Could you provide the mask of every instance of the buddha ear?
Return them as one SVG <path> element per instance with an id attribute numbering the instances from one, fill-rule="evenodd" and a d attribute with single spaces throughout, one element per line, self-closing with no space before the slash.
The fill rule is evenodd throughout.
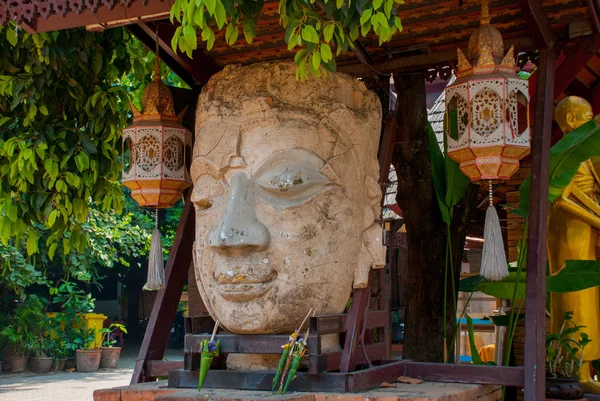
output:
<path id="1" fill-rule="evenodd" d="M 566 115 L 566 122 L 569 127 L 574 128 L 575 128 L 576 122 L 576 116 L 574 112 L 568 112 Z"/>
<path id="2" fill-rule="evenodd" d="M 357 265 L 354 274 L 354 288 L 365 288 L 368 284 L 370 268 L 377 269 L 385 267 L 385 249 L 382 236 L 383 232 L 381 227 L 376 223 L 374 223 L 363 232 L 363 239 L 358 257 Z"/>

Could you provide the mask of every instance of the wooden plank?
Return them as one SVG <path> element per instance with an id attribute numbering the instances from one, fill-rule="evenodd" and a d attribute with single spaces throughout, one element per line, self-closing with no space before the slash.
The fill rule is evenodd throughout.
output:
<path id="1" fill-rule="evenodd" d="M 320 374 L 329 371 L 334 371 L 339 369 L 341 360 L 342 351 L 326 353 L 319 355 L 309 355 L 309 373 L 314 374 Z M 371 362 L 380 361 L 386 359 L 387 345 L 385 342 L 379 342 L 374 344 L 366 345 L 366 352 L 368 357 Z M 362 364 L 367 362 L 361 350 L 359 349 L 354 360 L 355 366 Z"/>
<path id="2" fill-rule="evenodd" d="M 352 306 L 346 322 L 346 335 L 343 349 L 343 353 L 340 364 L 340 373 L 347 373 L 354 369 L 353 361 L 360 339 L 360 333 L 362 332 L 364 309 L 369 307 L 368 302 L 370 287 L 354 289 Z"/>
<path id="3" fill-rule="evenodd" d="M 376 61 L 371 64 L 372 68 L 362 63 L 338 64 L 337 71 L 360 77 L 367 75 L 372 74 L 374 69 L 382 73 L 393 73 L 401 70 L 404 72 L 408 71 L 421 70 L 426 67 L 435 67 L 441 63 L 448 62 L 456 63 L 457 57 L 456 50 L 444 50 L 446 51 L 433 52 L 405 57 L 396 57 L 388 60 Z M 509 48 L 514 44 L 516 52 L 535 49 L 536 47 L 531 37 L 522 37 L 505 40 L 505 48 Z"/>
<path id="4" fill-rule="evenodd" d="M 30 25 L 33 30 L 39 33 L 86 26 L 91 25 L 106 25 L 106 27 L 111 27 L 134 23 L 144 20 L 144 21 L 168 18 L 172 2 L 161 0 L 148 0 L 147 2 L 137 1 L 133 1 L 129 7 L 123 6 L 119 1 L 111 10 L 101 4 L 95 13 L 89 10 L 85 10 L 79 14 L 73 11 L 69 12 L 63 17 L 57 14 L 51 15 L 47 18 L 39 17 Z"/>
<path id="5" fill-rule="evenodd" d="M 528 27 L 532 32 L 534 41 L 538 48 L 548 48 L 553 47 L 556 42 L 554 33 L 547 19 L 540 0 L 519 0 L 519 6 L 527 23 Z"/>
<path id="6" fill-rule="evenodd" d="M 319 335 L 342 333 L 346 331 L 347 314 L 337 314 L 335 315 L 328 315 L 310 318 L 310 331 L 312 334 Z M 366 329 L 372 329 L 386 326 L 388 318 L 387 316 L 388 312 L 384 310 L 380 310 L 376 311 L 369 311 L 367 316 Z"/>
<path id="7" fill-rule="evenodd" d="M 596 35 L 600 35 L 600 19 L 598 14 L 600 11 L 600 2 L 597 0 L 587 0 L 588 10 L 588 11 L 591 16 L 592 21 L 596 32 Z"/>
<path id="8" fill-rule="evenodd" d="M 169 371 L 176 369 L 184 369 L 184 361 L 175 361 L 153 360 L 148 360 L 146 363 L 146 368 L 145 370 L 148 376 L 155 377 L 165 377 L 169 375 Z"/>
<path id="9" fill-rule="evenodd" d="M 164 53 L 168 55 L 195 80 L 196 85 L 204 85 L 210 77 L 220 70 L 210 57 L 205 54 L 201 49 L 194 50 L 192 54 L 192 59 L 182 52 L 171 49 L 171 41 L 177 27 L 170 24 L 161 24 L 141 22 L 137 25 L 156 42 L 156 32 L 158 27 L 158 39 L 161 57 Z"/>
<path id="10" fill-rule="evenodd" d="M 136 363 L 131 381 L 131 385 L 154 379 L 145 373 L 145 363 L 149 360 L 163 360 L 170 332 L 170 328 L 174 320 L 182 291 L 186 280 L 189 267 L 192 262 L 192 248 L 195 231 L 195 211 L 191 201 L 191 190 L 188 190 L 182 215 L 169 256 L 165 271 L 165 286 L 158 292 Z"/>
<path id="11" fill-rule="evenodd" d="M 406 361 L 388 361 L 389 363 L 371 368 L 355 372 L 349 374 L 347 387 L 349 392 L 361 392 L 374 387 L 373 384 L 377 386 L 383 382 L 387 382 L 392 383 L 396 381 L 399 376 L 404 376 Z M 401 397 L 394 397 L 395 400 Z M 370 397 L 365 397 L 363 398 L 367 399 Z"/>
<path id="12" fill-rule="evenodd" d="M 490 384 L 514 386 L 523 386 L 523 367 L 509 367 L 485 366 L 433 363 L 404 362 L 404 375 L 413 378 L 418 378 L 429 381 L 446 382 L 470 383 L 477 384 Z M 542 386 L 545 384 L 542 379 Z"/>
<path id="13" fill-rule="evenodd" d="M 216 340 L 220 340 L 220 353 L 237 353 L 270 354 L 281 354 L 281 346 L 289 340 L 289 335 L 247 335 L 225 334 L 217 334 L 215 337 Z M 210 338 L 210 334 L 202 335 L 189 334 L 185 336 L 184 345 L 184 353 L 199 353 L 202 340 Z M 308 352 L 312 353 L 313 351 L 311 343 L 314 343 L 309 340 L 308 345 Z"/>
<path id="14" fill-rule="evenodd" d="M 548 190 L 550 147 L 552 123 L 552 114 L 555 65 L 555 49 L 541 49 L 538 65 L 537 89 L 536 94 L 537 99 L 533 129 L 531 157 L 532 157 L 528 240 L 527 257 L 526 304 L 525 371 L 525 399 L 529 401 L 541 401 L 545 399 L 545 379 L 544 370 L 545 352 L 544 343 L 545 337 L 546 231 L 548 207 Z"/>
<path id="15" fill-rule="evenodd" d="M 555 83 L 553 93 L 554 99 L 557 99 L 569 86 L 579 73 L 586 65 L 591 58 L 595 56 L 595 50 L 598 45 L 597 41 L 594 51 L 586 52 L 578 51 L 574 57 L 567 57 L 556 70 L 555 77 Z"/>
<path id="16" fill-rule="evenodd" d="M 227 389 L 271 391 L 274 375 L 274 371 L 246 371 L 224 370 L 210 369 L 203 385 L 203 389 Z M 347 391 L 347 379 L 346 375 L 335 373 L 328 373 L 321 375 L 312 375 L 305 372 L 298 372 L 296 377 L 289 387 L 289 391 L 322 392 L 327 392 L 342 393 Z M 174 370 L 169 373 L 168 386 L 176 388 L 197 388 L 198 382 L 198 370 L 190 372 L 183 370 Z M 380 383 L 373 383 L 371 388 L 377 387 Z"/>

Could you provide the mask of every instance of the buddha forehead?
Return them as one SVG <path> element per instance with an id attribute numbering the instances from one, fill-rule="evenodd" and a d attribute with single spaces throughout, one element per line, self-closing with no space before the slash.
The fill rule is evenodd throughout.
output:
<path id="1" fill-rule="evenodd" d="M 203 174 L 208 173 L 216 177 L 222 175 L 231 168 L 243 168 L 251 173 L 259 168 L 264 160 L 277 153 L 292 149 L 303 149 L 312 152 L 326 163 L 339 155 L 345 154 L 352 149 L 353 153 L 360 152 L 361 148 L 353 146 L 353 142 L 344 132 L 338 133 L 330 130 L 317 122 L 309 123 L 305 120 L 295 119 L 288 119 L 283 121 L 267 122 L 262 126 L 246 130 L 242 129 L 243 125 L 230 121 L 207 121 L 197 132 L 202 141 L 197 141 L 194 151 L 194 162 L 192 168 L 192 175 L 194 179 Z M 358 162 L 360 158 L 355 157 L 354 161 Z"/>
<path id="2" fill-rule="evenodd" d="M 367 90 L 363 83 L 343 74 L 331 74 L 325 79 L 310 79 L 304 83 L 295 80 L 295 65 L 291 63 L 262 63 L 250 66 L 226 68 L 211 79 L 200 96 L 196 113 L 196 135 L 191 175 L 195 181 L 202 173 L 221 177 L 229 168 L 244 168 L 251 174 L 265 158 L 280 151 L 297 148 L 308 150 L 327 163 L 346 154 L 351 154 L 352 158 L 345 161 L 359 166 L 366 173 L 372 173 L 374 157 L 377 153 L 381 115 L 381 106 L 375 94 Z"/>

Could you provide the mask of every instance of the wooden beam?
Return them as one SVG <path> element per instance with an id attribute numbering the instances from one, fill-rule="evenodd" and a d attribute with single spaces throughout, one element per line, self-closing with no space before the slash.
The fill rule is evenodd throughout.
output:
<path id="1" fill-rule="evenodd" d="M 570 85 L 582 69 L 586 67 L 586 65 L 595 54 L 595 48 L 593 52 L 586 52 L 578 51 L 574 57 L 566 57 L 559 67 L 557 67 L 555 75 L 555 84 L 553 93 L 554 99 L 558 98 Z"/>
<path id="2" fill-rule="evenodd" d="M 124 6 L 119 2 L 114 8 L 109 9 L 101 5 L 95 13 L 89 10 L 84 11 L 79 14 L 72 11 L 63 16 L 57 15 L 51 15 L 47 18 L 38 17 L 33 24 L 30 25 L 33 30 L 39 33 L 72 28 L 94 25 L 100 28 L 104 25 L 107 27 L 111 27 L 135 23 L 139 21 L 143 21 L 159 19 L 163 19 L 168 17 L 172 2 L 163 0 L 147 0 L 147 2 L 137 1 L 133 1 L 129 7 Z"/>
<path id="3" fill-rule="evenodd" d="M 446 62 L 455 62 L 457 58 L 456 50 L 445 50 L 447 51 L 435 52 L 424 54 L 414 55 L 406 57 L 394 58 L 372 62 L 370 66 L 362 63 L 342 64 L 338 65 L 337 71 L 349 74 L 355 76 L 364 76 L 373 73 L 373 69 L 383 73 L 392 73 L 401 70 L 404 72 L 416 70 L 421 70 L 426 67 L 431 67 Z M 531 50 L 536 47 L 530 36 L 521 38 L 509 39 L 505 41 L 505 47 L 508 48 L 514 45 L 517 52 L 522 51 Z"/>
<path id="4" fill-rule="evenodd" d="M 165 271 L 165 286 L 158 292 L 135 366 L 131 381 L 131 385 L 151 380 L 155 377 L 149 375 L 146 362 L 150 360 L 162 360 L 167 346 L 171 326 L 174 320 L 182 291 L 192 259 L 193 249 L 193 241 L 195 234 L 195 211 L 191 199 L 191 190 L 188 190 L 182 216 L 178 226 L 173 244 L 170 252 Z"/>
<path id="5" fill-rule="evenodd" d="M 161 377 L 168 376 L 169 371 L 176 369 L 184 369 L 184 361 L 176 361 L 154 360 L 149 360 L 146 364 L 146 372 L 148 376 L 153 377 Z"/>
<path id="6" fill-rule="evenodd" d="M 408 361 L 404 363 L 404 370 L 403 375 L 413 378 L 418 378 L 429 381 L 440 382 L 452 382 L 476 384 L 492 384 L 514 386 L 523 386 L 523 367 L 511 367 L 483 366 L 452 364 L 430 363 L 420 363 Z M 544 380 L 542 380 L 542 388 L 544 384 Z M 542 375 L 543 373 L 543 364 L 542 366 Z"/>
<path id="7" fill-rule="evenodd" d="M 532 32 L 534 41 L 537 47 L 541 49 L 544 48 L 550 48 L 555 45 L 556 41 L 554 33 L 547 19 L 540 0 L 519 0 L 519 6 L 521 10 L 529 28 Z"/>
<path id="8" fill-rule="evenodd" d="M 133 33 L 137 36 L 146 36 L 145 42 L 149 41 L 155 45 L 156 44 L 157 28 L 158 25 L 158 44 L 160 48 L 160 57 L 164 60 L 170 60 L 174 65 L 167 63 L 174 71 L 176 69 L 188 77 L 186 83 L 191 86 L 202 85 L 206 83 L 210 77 L 221 69 L 200 49 L 195 50 L 190 59 L 186 54 L 176 51 L 171 48 L 171 40 L 177 28 L 171 24 L 151 23 L 142 22 L 137 24 L 141 30 Z M 191 77 L 193 84 L 187 82 Z M 180 73 L 176 72 L 179 76 L 183 79 Z M 155 46 L 150 49 L 154 50 Z"/>
<path id="9" fill-rule="evenodd" d="M 588 11 L 591 16 L 592 22 L 596 31 L 596 35 L 600 35 L 600 19 L 598 14 L 600 11 L 600 1 L 598 0 L 587 0 L 588 10 Z"/>
<path id="10" fill-rule="evenodd" d="M 537 81 L 535 118 L 533 128 L 531 156 L 532 155 L 529 222 L 527 256 L 526 301 L 526 313 L 525 362 L 524 379 L 525 399 L 529 401 L 541 401 L 545 399 L 545 349 L 544 344 L 545 338 L 546 264 L 546 249 L 548 202 L 548 188 L 553 99 L 554 80 L 555 70 L 555 48 L 540 50 Z"/>
<path id="11" fill-rule="evenodd" d="M 364 322 L 363 320 L 365 309 L 369 309 L 369 303 L 368 305 L 370 287 L 354 289 L 352 306 L 346 321 L 346 333 L 345 342 L 340 363 L 340 373 L 347 373 L 354 370 L 355 366 L 355 360 Z"/>

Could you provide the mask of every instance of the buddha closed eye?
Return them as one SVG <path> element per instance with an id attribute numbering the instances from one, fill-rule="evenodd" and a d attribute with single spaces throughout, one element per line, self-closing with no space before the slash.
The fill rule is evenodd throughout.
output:
<path id="1" fill-rule="evenodd" d="M 264 162 L 250 180 L 256 185 L 258 201 L 269 204 L 277 209 L 283 209 L 301 204 L 308 199 L 330 184 L 330 180 L 323 174 L 318 171 L 325 165 L 322 160 L 311 152 L 301 149 L 294 149 L 276 155 Z M 203 175 L 197 179 L 192 199 L 198 212 L 202 213 L 218 207 L 227 191 L 220 181 L 208 175 Z"/>

